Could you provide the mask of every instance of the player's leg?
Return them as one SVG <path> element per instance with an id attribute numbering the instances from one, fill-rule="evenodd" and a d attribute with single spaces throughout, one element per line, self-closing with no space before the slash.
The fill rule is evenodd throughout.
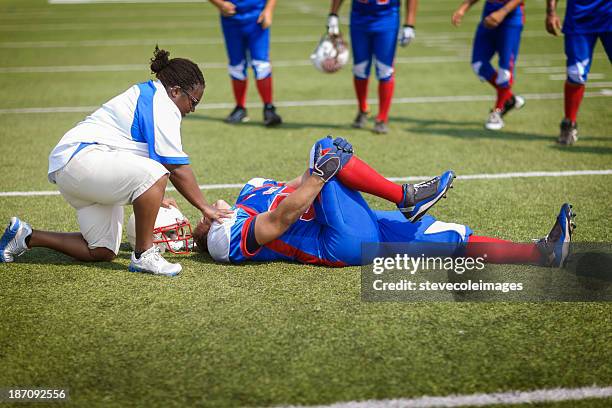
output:
<path id="1" fill-rule="evenodd" d="M 388 132 L 388 117 L 394 90 L 395 83 L 394 68 L 393 66 L 396 48 L 397 37 L 399 26 L 397 19 L 390 20 L 389 25 L 385 31 L 378 31 L 373 34 L 374 53 L 376 61 L 376 74 L 378 81 L 379 112 L 377 116 L 374 131 L 376 133 L 383 134 Z"/>
<path id="2" fill-rule="evenodd" d="M 513 109 L 521 109 L 525 102 L 524 98 L 511 92 L 515 77 L 515 67 L 518 57 L 522 30 L 523 26 L 519 25 L 503 26 L 497 38 L 498 43 L 499 63 L 499 67 L 496 78 L 497 92 L 497 97 L 495 109 L 500 111 L 501 115 L 503 116 Z"/>
<path id="3" fill-rule="evenodd" d="M 228 70 L 232 85 L 236 105 L 234 109 L 224 120 L 228 123 L 240 123 L 248 120 L 246 105 L 247 87 L 248 83 L 247 72 L 247 59 L 246 54 L 247 44 L 242 24 L 230 21 L 222 17 L 221 20 L 221 25 L 225 41 L 226 51 L 228 58 Z"/>
<path id="4" fill-rule="evenodd" d="M 598 34 L 566 34 L 564 37 L 565 51 L 567 59 L 566 63 L 567 69 L 567 78 L 564 87 L 564 108 L 565 114 L 560 126 L 560 135 L 557 142 L 562 145 L 572 145 L 578 140 L 577 121 L 577 114 L 584 95 L 585 86 L 592 61 L 593 50 L 597 39 Z"/>
<path id="5" fill-rule="evenodd" d="M 371 194 L 395 203 L 403 214 L 411 221 L 415 221 L 423 215 L 452 188 L 452 183 L 455 176 L 452 171 L 448 171 L 441 175 L 425 182 L 414 184 L 396 184 L 384 177 L 355 155 L 343 167 L 337 176 L 340 181 L 351 189 Z M 320 140 L 311 148 L 310 161 L 310 169 L 318 158 L 318 154 L 334 147 L 332 139 L 328 137 Z"/>
<path id="6" fill-rule="evenodd" d="M 353 55 L 353 80 L 355 92 L 358 104 L 358 113 L 351 126 L 357 128 L 364 128 L 367 124 L 367 118 L 369 113 L 369 109 L 367 101 L 368 91 L 368 85 L 372 58 L 373 52 L 372 37 L 365 28 L 358 26 L 351 25 L 350 30 L 351 40 L 351 44 Z"/>
<path id="7" fill-rule="evenodd" d="M 263 114 L 264 124 L 267 126 L 276 126 L 282 123 L 282 118 L 276 113 L 276 109 L 273 104 L 272 69 L 269 56 L 270 40 L 270 28 L 263 29 L 255 20 L 248 24 L 248 45 L 251 58 L 251 63 L 255 74 L 257 90 L 264 105 Z"/>

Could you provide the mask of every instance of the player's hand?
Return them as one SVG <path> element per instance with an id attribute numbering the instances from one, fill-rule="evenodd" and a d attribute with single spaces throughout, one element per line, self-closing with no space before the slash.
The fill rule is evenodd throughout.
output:
<path id="1" fill-rule="evenodd" d="M 165 208 L 170 208 L 171 206 L 177 208 L 178 210 L 178 206 L 177 203 L 175 199 L 171 197 L 167 197 L 162 199 L 161 206 Z"/>
<path id="2" fill-rule="evenodd" d="M 400 46 L 405 47 L 410 44 L 411 41 L 416 37 L 416 33 L 414 27 L 409 25 L 404 25 L 399 34 L 398 39 Z"/>
<path id="3" fill-rule="evenodd" d="M 552 12 L 554 13 L 547 14 L 545 22 L 546 30 L 549 33 L 555 36 L 558 36 L 561 31 L 561 23 L 559 18 L 556 13 L 557 12 Z"/>
<path id="4" fill-rule="evenodd" d="M 339 18 L 336 14 L 330 13 L 328 17 L 327 25 L 327 29 L 328 33 L 330 36 L 339 35 L 340 32 L 339 27 Z"/>
<path id="5" fill-rule="evenodd" d="M 224 1 L 219 7 L 220 11 L 223 16 L 228 17 L 232 16 L 236 14 L 236 8 L 235 4 L 229 1 Z"/>
<path id="6" fill-rule="evenodd" d="M 503 21 L 507 14 L 503 8 L 490 13 L 488 16 L 487 15 L 483 21 L 484 26 L 489 29 L 493 29 L 495 28 Z"/>
<path id="7" fill-rule="evenodd" d="M 461 23 L 463 17 L 465 13 L 465 12 L 462 8 L 458 8 L 453 14 L 451 18 L 451 22 L 454 26 L 458 27 Z"/>
<path id="8" fill-rule="evenodd" d="M 266 29 L 272 25 L 272 13 L 270 10 L 264 9 L 260 14 L 257 20 L 257 23 L 260 24 L 263 29 Z"/>
<path id="9" fill-rule="evenodd" d="M 214 206 L 206 205 L 201 213 L 205 216 L 204 217 L 209 219 L 212 221 L 224 222 L 223 221 L 224 218 L 230 218 L 233 212 L 231 209 L 214 208 Z"/>

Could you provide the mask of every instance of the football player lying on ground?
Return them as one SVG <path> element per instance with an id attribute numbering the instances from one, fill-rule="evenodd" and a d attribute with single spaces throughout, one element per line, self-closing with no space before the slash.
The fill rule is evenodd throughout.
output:
<path id="1" fill-rule="evenodd" d="M 230 219 L 226 219 L 223 223 L 202 219 L 193 231 L 193 237 L 199 250 L 208 251 L 215 261 L 238 263 L 249 261 L 290 261 L 339 267 L 367 263 L 362 259 L 361 248 L 363 242 L 407 242 L 430 243 L 453 248 L 453 255 L 472 257 L 484 256 L 491 263 L 513 263 L 561 266 L 565 260 L 574 226 L 571 206 L 564 203 L 550 234 L 535 243 L 516 243 L 495 238 L 474 235 L 471 229 L 464 225 L 437 221 L 434 217 L 424 214 L 448 192 L 455 176 L 451 170 L 423 183 L 398 185 L 386 179 L 353 154 L 352 147 L 345 139 L 328 137 L 316 142 L 311 151 L 310 168 L 303 176 L 287 183 L 258 178 L 250 180 L 239 194 Z M 371 209 L 361 195 L 360 191 L 375 195 L 395 203 L 400 211 L 376 211 Z M 230 205 L 220 199 L 215 205 L 219 208 L 230 209 Z"/>

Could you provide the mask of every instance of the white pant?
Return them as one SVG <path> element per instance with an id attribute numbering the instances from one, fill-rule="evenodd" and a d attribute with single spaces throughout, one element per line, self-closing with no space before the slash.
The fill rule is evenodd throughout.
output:
<path id="1" fill-rule="evenodd" d="M 162 177 L 169 173 L 165 167 L 154 160 L 111 148 L 103 145 L 93 145 L 85 148 L 78 153 L 61 169 L 54 173 L 54 177 L 60 191 L 67 202 L 77 210 L 77 216 L 81 232 L 91 249 L 100 247 L 104 247 L 118 253 L 121 240 L 123 219 L 123 205 L 131 204 Z"/>

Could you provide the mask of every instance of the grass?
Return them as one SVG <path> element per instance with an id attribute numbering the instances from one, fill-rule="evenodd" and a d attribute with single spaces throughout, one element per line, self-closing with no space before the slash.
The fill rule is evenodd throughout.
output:
<path id="1" fill-rule="evenodd" d="M 340 401 L 395 398 L 612 384 L 610 303 L 374 303 L 361 301 L 359 268 L 330 269 L 291 264 L 220 265 L 203 255 L 175 258 L 185 269 L 179 278 L 170 279 L 126 273 L 130 250 L 124 244 L 116 262 L 86 265 L 47 250 L 35 250 L 0 268 L 0 386 L 70 387 L 72 406 L 264 406 L 288 404 L 325 404 Z M 612 162 L 612 124 L 608 96 L 586 98 L 580 110 L 580 141 L 569 150 L 555 145 L 563 99 L 528 99 L 525 109 L 508 116 L 505 130 L 494 133 L 482 129 L 490 102 L 396 103 L 391 110 L 390 134 L 382 137 L 349 128 L 355 106 L 278 108 L 287 124 L 276 130 L 262 128 L 259 108 L 250 108 L 251 122 L 235 128 L 221 122 L 229 110 L 205 108 L 207 104 L 231 102 L 225 59 L 216 12 L 207 4 L 146 4 L 49 5 L 43 1 L 5 1 L 0 4 L 0 47 L 4 49 L 0 68 L 142 64 L 143 70 L 88 72 L 20 73 L 2 71 L 0 82 L 3 92 L 0 109 L 65 106 L 96 106 L 147 76 L 146 64 L 156 42 L 176 56 L 187 56 L 201 63 L 207 82 L 204 106 L 183 122 L 183 140 L 200 183 L 240 183 L 256 175 L 288 180 L 304 170 L 311 142 L 329 133 L 348 137 L 361 157 L 387 176 L 433 175 L 448 167 L 461 174 L 598 169 L 609 169 Z M 467 224 L 479 234 L 524 241 L 547 234 L 561 203 L 571 200 L 578 214 L 577 242 L 611 242 L 611 176 L 458 181 L 451 195 L 431 212 L 439 219 Z M 458 30 L 445 23 L 457 2 L 447 0 L 421 3 L 416 42 L 398 52 L 396 97 L 493 95 L 489 85 L 477 82 L 468 63 L 471 34 L 480 11 L 475 9 Z M 0 191 L 54 190 L 46 179 L 47 156 L 63 133 L 84 117 L 84 113 L 0 114 L 0 143 L 6 152 L 0 161 Z M 547 73 L 529 73 L 528 67 L 564 67 L 562 40 L 543 35 L 543 5 L 529 3 L 515 89 L 523 94 L 562 93 L 562 81 L 550 80 Z M 280 2 L 273 28 L 272 61 L 306 61 L 324 27 L 327 4 Z M 333 75 L 318 74 L 310 66 L 274 67 L 276 100 L 353 99 L 350 68 Z M 73 231 L 78 227 L 73 211 L 60 196 L 0 197 L 0 220 L 17 214 L 42 230 Z M 599 43 L 592 69 L 606 81 L 612 72 Z M 575 407 L 609 406 L 611 399 L 538 404 L 534 406 Z M 208 198 L 232 201 L 237 189 L 205 191 Z M 131 39 L 134 45 L 84 46 L 79 40 L 115 41 Z M 420 57 L 460 57 L 445 63 L 418 63 Z M 367 198 L 374 208 L 392 208 L 383 200 Z M 174 193 L 190 219 L 198 214 Z M 258 101 L 254 86 L 250 86 L 249 101 Z M 44 43 L 13 48 L 24 41 Z M 371 97 L 376 97 L 375 80 L 371 80 Z M 48 42 L 69 42 L 58 47 Z"/>

